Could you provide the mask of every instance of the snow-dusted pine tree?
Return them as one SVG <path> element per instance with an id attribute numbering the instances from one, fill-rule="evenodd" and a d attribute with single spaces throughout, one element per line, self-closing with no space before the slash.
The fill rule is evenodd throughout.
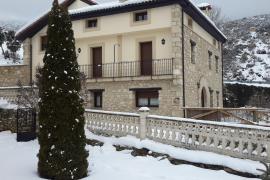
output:
<path id="1" fill-rule="evenodd" d="M 74 35 L 72 29 L 72 24 L 69 16 L 67 10 L 59 6 L 58 1 L 54 0 L 52 9 L 49 16 L 48 29 L 47 33 L 48 37 L 48 44 L 43 61 L 45 66 L 41 69 L 41 75 L 39 79 L 39 86 L 40 100 L 39 105 L 40 109 L 39 118 L 40 127 L 39 138 L 40 149 L 38 155 L 39 160 L 38 165 L 39 176 L 51 179 L 78 179 L 87 176 L 88 161 L 87 163 L 88 152 L 85 150 L 86 140 L 84 129 L 84 122 L 85 124 L 84 114 L 83 101 L 80 97 L 79 93 L 81 89 L 80 78 L 80 74 L 76 56 Z"/>
<path id="2" fill-rule="evenodd" d="M 4 31 L 0 26 L 0 46 L 3 56 L 5 52 L 4 53 L 3 45 L 5 41 L 5 36 Z"/>

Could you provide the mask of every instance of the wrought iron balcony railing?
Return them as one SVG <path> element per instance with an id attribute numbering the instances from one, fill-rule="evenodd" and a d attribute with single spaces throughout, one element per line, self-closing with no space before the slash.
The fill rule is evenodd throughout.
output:
<path id="1" fill-rule="evenodd" d="M 80 71 L 85 74 L 85 75 L 87 79 L 108 78 L 132 77 L 147 76 L 151 76 L 172 75 L 173 73 L 173 60 L 172 58 L 170 59 L 161 59 L 145 61 L 137 61 L 110 63 L 101 64 L 85 65 L 80 65 Z"/>

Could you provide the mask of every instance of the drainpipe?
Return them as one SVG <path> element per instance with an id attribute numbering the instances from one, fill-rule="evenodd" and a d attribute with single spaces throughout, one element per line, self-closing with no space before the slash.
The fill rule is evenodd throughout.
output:
<path id="1" fill-rule="evenodd" d="M 114 57 L 113 70 L 113 79 L 115 75 L 115 70 L 116 56 L 116 46 L 120 47 L 120 44 L 114 44 Z"/>
<path id="2" fill-rule="evenodd" d="M 30 84 L 32 87 L 33 83 L 32 85 L 33 81 L 32 76 L 33 62 L 33 60 L 32 62 L 33 58 L 32 55 L 33 57 L 32 48 L 32 41 L 30 41 Z"/>
<path id="3" fill-rule="evenodd" d="M 187 106 L 186 105 L 185 96 L 185 59 L 184 55 L 185 57 L 185 51 L 184 53 L 185 48 L 185 44 L 184 40 L 185 42 L 184 33 L 184 15 L 183 6 L 182 9 L 182 66 L 183 82 L 183 107 Z M 186 116 L 186 112 L 184 108 L 183 113 L 185 119 Z"/>
<path id="4" fill-rule="evenodd" d="M 223 97 L 224 83 L 224 68 L 223 57 L 224 59 L 223 51 L 224 45 L 222 42 L 221 47 L 221 57 L 222 71 L 221 69 L 222 73 L 222 93 L 221 91 L 222 95 L 222 108 L 223 106 Z"/>

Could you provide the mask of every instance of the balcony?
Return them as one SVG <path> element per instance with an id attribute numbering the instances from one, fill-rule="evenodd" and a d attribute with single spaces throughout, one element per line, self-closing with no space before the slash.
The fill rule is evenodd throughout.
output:
<path id="1" fill-rule="evenodd" d="M 85 74 L 86 78 L 89 79 L 110 78 L 134 77 L 147 76 L 156 76 L 173 75 L 173 60 L 172 58 L 170 59 L 161 59 L 145 61 L 137 61 L 110 63 L 99 64 L 89 65 L 80 65 L 80 71 Z"/>

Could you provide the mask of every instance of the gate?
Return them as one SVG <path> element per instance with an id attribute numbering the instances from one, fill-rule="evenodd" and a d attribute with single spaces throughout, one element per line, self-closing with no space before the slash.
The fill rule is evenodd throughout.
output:
<path id="1" fill-rule="evenodd" d="M 23 142 L 30 141 L 36 139 L 36 111 L 30 108 L 23 108 L 21 109 L 17 109 L 17 141 L 19 142 Z"/>

